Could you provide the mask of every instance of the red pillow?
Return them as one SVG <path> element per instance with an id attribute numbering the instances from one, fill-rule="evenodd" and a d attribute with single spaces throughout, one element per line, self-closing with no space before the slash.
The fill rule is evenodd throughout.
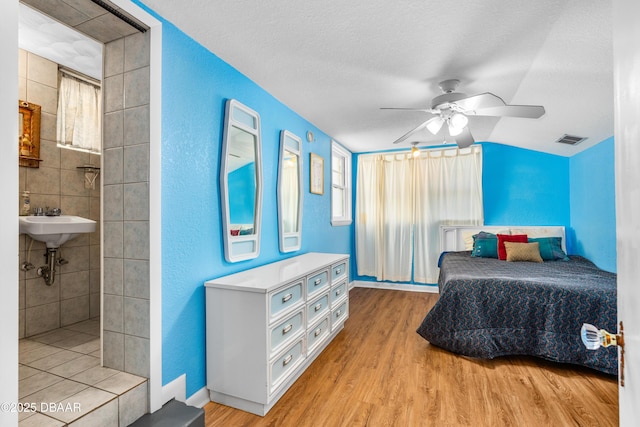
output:
<path id="1" fill-rule="evenodd" d="M 498 258 L 501 260 L 506 260 L 507 256 L 505 247 L 504 242 L 528 243 L 528 236 L 523 234 L 519 235 L 511 235 L 497 234 L 498 240 Z"/>

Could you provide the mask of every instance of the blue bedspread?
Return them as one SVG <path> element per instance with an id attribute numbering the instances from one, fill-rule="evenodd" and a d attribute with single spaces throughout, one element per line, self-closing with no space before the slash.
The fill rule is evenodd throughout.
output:
<path id="1" fill-rule="evenodd" d="M 496 259 L 471 257 L 469 252 L 451 252 L 443 257 L 438 284 L 440 291 L 439 299 L 416 331 L 432 344 L 466 356 L 489 359 L 507 355 L 531 355 L 558 362 L 582 365 L 610 374 L 617 374 L 617 348 L 611 347 L 592 351 L 585 348 L 580 337 L 580 329 L 583 323 L 590 323 L 612 332 L 617 331 L 616 322 L 617 315 L 616 274 L 598 269 L 593 263 L 582 257 L 572 255 L 569 261 L 550 261 L 542 263 L 501 261 Z"/>

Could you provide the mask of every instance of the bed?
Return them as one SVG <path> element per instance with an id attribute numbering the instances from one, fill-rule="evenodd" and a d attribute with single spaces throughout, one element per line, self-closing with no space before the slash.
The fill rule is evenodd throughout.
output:
<path id="1" fill-rule="evenodd" d="M 557 362 L 581 365 L 609 374 L 617 374 L 617 349 L 613 347 L 592 351 L 586 349 L 580 338 L 580 329 L 583 323 L 590 323 L 610 331 L 616 331 L 617 304 L 616 295 L 616 274 L 600 270 L 591 261 L 579 256 L 568 256 L 562 259 L 539 262 L 510 262 L 490 257 L 471 256 L 474 246 L 469 251 L 469 236 L 477 235 L 481 231 L 499 234 L 528 233 L 532 236 L 551 235 L 562 239 L 562 249 L 566 250 L 563 227 L 491 227 L 444 227 L 441 231 L 441 248 L 443 252 L 438 283 L 440 298 L 417 329 L 418 334 L 434 345 L 465 356 L 489 359 L 509 355 L 530 355 Z"/>

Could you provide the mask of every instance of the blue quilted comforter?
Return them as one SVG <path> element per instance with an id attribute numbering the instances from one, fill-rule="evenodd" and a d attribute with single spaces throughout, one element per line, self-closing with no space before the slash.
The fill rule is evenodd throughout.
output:
<path id="1" fill-rule="evenodd" d="M 466 356 L 489 359 L 507 355 L 531 355 L 553 361 L 586 366 L 610 374 L 617 374 L 617 351 L 616 347 L 602 348 L 596 351 L 587 350 L 581 341 L 580 330 L 583 323 L 590 323 L 611 332 L 617 330 L 616 274 L 600 270 L 591 262 L 579 256 L 570 256 L 570 261 L 550 261 L 542 263 L 501 261 L 496 259 L 471 257 L 469 252 L 452 252 L 443 256 L 439 279 L 440 298 L 416 331 L 432 344 Z"/>

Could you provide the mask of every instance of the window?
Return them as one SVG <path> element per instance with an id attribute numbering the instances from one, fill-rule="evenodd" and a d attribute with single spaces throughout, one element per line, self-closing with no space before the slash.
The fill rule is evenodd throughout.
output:
<path id="1" fill-rule="evenodd" d="M 352 221 L 351 216 L 352 209 L 351 190 L 351 153 L 333 140 L 332 145 L 332 159 L 331 163 L 332 173 L 332 187 L 331 191 L 332 203 L 332 217 L 331 222 L 333 226 L 350 225 Z"/>
<path id="2" fill-rule="evenodd" d="M 359 155 L 356 184 L 355 221 L 356 264 L 358 276 L 374 276 L 380 281 L 436 283 L 438 278 L 439 232 L 440 225 L 447 224 L 483 225 L 482 170 L 482 145 L 473 145 L 464 149 L 442 149 L 422 150 L 420 157 L 414 157 L 407 152 Z"/>
<path id="3" fill-rule="evenodd" d="M 58 147 L 75 149 L 99 154 L 101 150 L 101 100 L 100 87 L 66 71 L 61 71 L 58 99 L 57 120 L 57 143 Z"/>

